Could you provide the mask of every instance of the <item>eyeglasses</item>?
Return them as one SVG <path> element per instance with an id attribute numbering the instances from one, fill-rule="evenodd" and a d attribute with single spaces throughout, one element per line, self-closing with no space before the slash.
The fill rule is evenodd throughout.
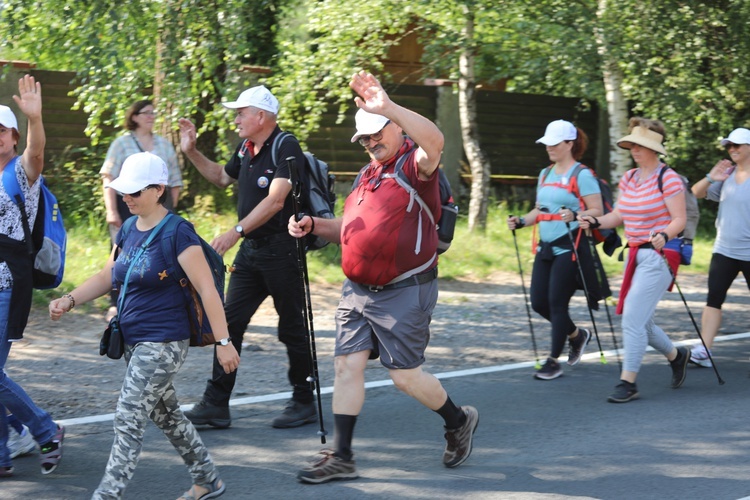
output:
<path id="1" fill-rule="evenodd" d="M 380 131 L 370 135 L 365 135 L 361 136 L 358 140 L 359 144 L 363 146 L 368 146 L 371 140 L 380 141 L 383 137 L 383 130 L 391 123 L 389 119 Z"/>
<path id="2" fill-rule="evenodd" d="M 131 197 L 132 198 L 139 198 L 143 192 L 144 192 L 149 189 L 158 187 L 158 185 L 148 185 L 148 186 L 134 193 L 120 193 L 124 196 L 126 195 Z"/>
<path id="3" fill-rule="evenodd" d="M 141 111 L 135 114 L 142 115 L 146 115 L 155 116 L 159 113 L 157 111 L 153 110 L 149 110 L 145 111 Z"/>
<path id="4" fill-rule="evenodd" d="M 732 148 L 737 148 L 737 149 L 741 148 L 742 144 L 739 144 L 729 143 L 725 146 L 726 150 L 734 149 Z"/>

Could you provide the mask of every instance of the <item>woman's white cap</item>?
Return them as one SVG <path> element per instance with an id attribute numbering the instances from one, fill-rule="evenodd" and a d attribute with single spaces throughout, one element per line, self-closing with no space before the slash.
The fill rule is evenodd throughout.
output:
<path id="1" fill-rule="evenodd" d="M 575 140 L 577 137 L 577 129 L 572 123 L 564 120 L 557 120 L 548 124 L 544 136 L 537 140 L 536 143 L 541 143 L 547 146 L 553 146 L 565 141 Z"/>
<path id="2" fill-rule="evenodd" d="M 150 185 L 168 185 L 168 172 L 166 164 L 160 157 L 148 152 L 140 152 L 127 157 L 123 163 L 119 176 L 111 182 L 107 187 L 124 194 L 132 194 L 140 191 Z"/>

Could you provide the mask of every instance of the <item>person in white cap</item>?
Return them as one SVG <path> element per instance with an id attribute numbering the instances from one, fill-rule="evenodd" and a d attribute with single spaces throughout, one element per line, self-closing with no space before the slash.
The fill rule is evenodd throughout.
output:
<path id="1" fill-rule="evenodd" d="M 577 215 L 601 216 L 603 209 L 600 186 L 591 170 L 579 163 L 589 143 L 585 132 L 566 120 L 556 120 L 547 125 L 544 136 L 535 142 L 545 145 L 551 165 L 543 170 L 538 178 L 535 207 L 523 216 L 510 216 L 507 221 L 509 229 L 513 230 L 532 225 L 539 225 L 539 243 L 534 249 L 535 256 L 531 278 L 530 297 L 532 308 L 551 324 L 551 341 L 550 354 L 545 362 L 534 374 L 534 378 L 541 380 L 553 380 L 563 375 L 558 359 L 567 344 L 569 348 L 567 364 L 573 366 L 579 362 L 592 335 L 588 329 L 577 326 L 570 317 L 569 304 L 572 297 L 581 286 L 579 268 L 570 240 L 569 230 L 578 244 L 576 248 L 584 274 L 588 292 L 598 297 L 598 281 L 595 277 L 590 246 L 579 238 Z"/>
<path id="2" fill-rule="evenodd" d="M 41 471 L 45 475 L 56 469 L 62 457 L 64 428 L 54 422 L 48 413 L 38 407 L 21 387 L 11 379 L 5 369 L 12 343 L 22 338 L 32 303 L 32 277 L 33 261 L 29 258 L 20 210 L 16 204 L 9 199 L 4 183 L 0 182 L 0 201 L 2 205 L 0 229 L 0 477 L 12 476 L 13 470 L 7 445 L 8 435 L 7 410 L 13 413 L 29 430 L 40 447 Z M 0 104 L 0 169 L 3 175 L 14 175 L 24 195 L 26 214 L 32 228 L 38 212 L 40 191 L 40 179 L 43 169 L 46 138 L 42 118 L 42 98 L 41 85 L 32 76 L 26 75 L 18 81 L 19 94 L 12 97 L 20 111 L 26 116 L 28 123 L 25 148 L 21 157 L 17 153 L 20 136 L 18 123 L 15 115 L 9 107 Z"/>
<path id="3" fill-rule="evenodd" d="M 225 166 L 210 160 L 196 148 L 196 128 L 188 119 L 180 119 L 181 148 L 205 178 L 222 188 L 238 182 L 237 223 L 210 243 L 221 255 L 236 244 L 242 242 L 234 260 L 228 286 L 225 308 L 231 338 L 237 350 L 241 352 L 243 335 L 251 319 L 263 301 L 271 295 L 278 315 L 278 338 L 286 347 L 289 363 L 288 378 L 292 388 L 292 396 L 281 413 L 270 424 L 276 428 L 289 428 L 317 422 L 318 418 L 311 384 L 308 380 L 310 373 L 309 350 L 303 314 L 304 300 L 297 260 L 296 243 L 286 230 L 286 220 L 293 214 L 289 158 L 294 157 L 300 176 L 304 175 L 305 157 L 296 138 L 289 136 L 279 145 L 276 156 L 278 164 L 273 164 L 271 151 L 274 140 L 282 132 L 276 122 L 280 103 L 267 88 L 261 85 L 244 90 L 236 101 L 222 103 L 225 107 L 236 112 L 234 121 L 241 141 Z M 236 381 L 236 373 L 225 374 L 215 357 L 212 378 L 208 381 L 202 400 L 186 414 L 194 424 L 225 428 L 231 425 L 229 400 Z"/>
<path id="4" fill-rule="evenodd" d="M 112 246 L 122 223 L 132 215 L 121 197 L 113 190 L 107 189 L 108 184 L 117 178 L 126 158 L 135 153 L 147 151 L 159 156 L 166 162 L 169 173 L 169 195 L 165 204 L 165 208 L 172 209 L 176 206 L 183 183 L 176 152 L 171 142 L 153 131 L 157 113 L 153 101 L 144 98 L 133 103 L 125 113 L 124 122 L 125 133 L 112 142 L 99 172 L 103 183 L 103 198 Z M 116 307 L 118 295 L 113 290 L 110 294 L 110 306 L 105 320 L 109 321 L 117 312 Z"/>
<path id="5" fill-rule="evenodd" d="M 96 500 L 121 498 L 134 473 L 143 442 L 143 438 L 149 419 L 162 431 L 188 466 L 193 485 L 181 498 L 216 498 L 226 490 L 210 455 L 195 428 L 181 411 L 173 382 L 188 353 L 190 330 L 181 284 L 175 279 L 164 279 L 168 265 L 163 250 L 161 229 L 168 217 L 176 217 L 164 205 L 168 196 L 168 174 L 165 162 L 153 153 L 144 152 L 132 155 L 125 160 L 119 175 L 107 188 L 117 191 L 137 219 L 126 236 L 119 232 L 112 253 L 103 268 L 69 293 L 49 303 L 50 318 L 57 321 L 74 307 L 106 294 L 115 282 L 120 290 L 126 285 L 124 301 L 117 317 L 124 341 L 127 367 L 114 418 L 115 437 L 104 475 L 92 498 Z M 173 236 L 177 252 L 176 259 L 200 297 L 214 332 L 217 354 L 222 369 L 228 373 L 236 370 L 241 359 L 230 342 L 221 301 L 197 235 L 191 223 L 177 223 Z"/>
<path id="6" fill-rule="evenodd" d="M 667 358 L 672 372 L 671 387 L 677 389 L 683 385 L 690 356 L 687 347 L 676 347 L 668 336 L 653 320 L 659 300 L 672 285 L 680 260 L 679 252 L 665 247 L 668 241 L 678 236 L 684 229 L 687 217 L 683 182 L 679 175 L 661 160 L 660 155 L 667 155 L 663 143 L 665 132 L 664 125 L 658 120 L 635 117 L 630 119 L 630 133 L 616 142 L 619 147 L 629 149 L 637 167 L 626 172 L 619 181 L 619 195 L 613 211 L 600 217 L 579 216 L 580 227 L 584 229 L 601 227 L 610 228 L 624 225 L 629 249 L 616 314 L 622 314 L 622 329 L 625 354 L 620 379 L 608 401 L 614 403 L 625 403 L 639 398 L 636 381 L 647 347 L 652 347 Z M 657 180 L 663 169 L 661 190 Z"/>
<path id="7" fill-rule="evenodd" d="M 359 181 L 345 201 L 343 218 L 332 219 L 304 216 L 298 223 L 293 216 L 289 220 L 289 233 L 299 238 L 311 233 L 341 244 L 342 267 L 346 277 L 336 316 L 335 376 L 333 397 L 334 433 L 334 450 L 322 450 L 312 465 L 299 471 L 298 480 L 313 484 L 358 477 L 352 446 L 354 428 L 365 399 L 365 370 L 368 359 L 380 358 L 396 387 L 438 414 L 443 421 L 447 443 L 442 458 L 445 467 L 457 467 L 469 458 L 479 415 L 475 407 L 455 405 L 438 379 L 421 368 L 430 335 L 429 324 L 437 299 L 437 232 L 426 211 L 430 210 L 437 221 L 441 210 L 438 169 L 444 142 L 443 134 L 430 120 L 392 101 L 373 74 L 363 71 L 352 76 L 350 86 L 357 95 L 356 132 L 350 141 L 363 145 L 371 160 L 361 171 Z M 410 193 L 392 176 L 397 162 L 427 207 L 419 209 Z"/>
<path id="8" fill-rule="evenodd" d="M 750 289 L 750 182 L 746 182 L 750 177 L 750 131 L 746 128 L 737 128 L 721 141 L 731 159 L 721 159 L 703 179 L 693 185 L 692 190 L 697 199 L 706 198 L 719 204 L 716 225 L 717 231 L 708 276 L 708 286 L 707 301 L 702 313 L 701 324 L 702 335 L 709 352 L 700 343 L 691 350 L 691 362 L 704 367 L 711 367 L 710 349 L 721 325 L 722 319 L 722 307 L 729 289 L 737 276 L 741 271 Z"/>

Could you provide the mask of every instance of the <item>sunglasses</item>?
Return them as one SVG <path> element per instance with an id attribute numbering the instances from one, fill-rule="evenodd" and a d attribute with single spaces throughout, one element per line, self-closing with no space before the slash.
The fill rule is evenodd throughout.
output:
<path id="1" fill-rule="evenodd" d="M 740 144 L 729 143 L 725 146 L 726 150 L 729 150 L 735 148 L 739 149 L 742 145 Z"/>
<path id="2" fill-rule="evenodd" d="M 158 185 L 148 185 L 148 186 L 134 193 L 121 193 L 122 197 L 126 195 L 131 197 L 132 198 L 139 198 L 143 192 L 144 192 L 149 189 L 158 187 Z"/>
<path id="3" fill-rule="evenodd" d="M 383 137 L 383 130 L 391 123 L 389 119 L 380 131 L 370 135 L 364 135 L 359 138 L 358 141 L 360 145 L 365 146 L 369 145 L 371 140 L 376 141 L 380 141 Z"/>

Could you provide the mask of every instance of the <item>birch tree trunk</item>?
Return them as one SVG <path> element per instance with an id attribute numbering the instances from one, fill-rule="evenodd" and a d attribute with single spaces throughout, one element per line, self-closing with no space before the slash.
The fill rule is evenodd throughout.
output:
<path id="1" fill-rule="evenodd" d="M 465 42 L 464 46 L 459 56 L 459 113 L 463 145 L 470 167 L 472 176 L 469 208 L 468 225 L 469 231 L 479 230 L 485 231 L 487 223 L 487 217 L 490 188 L 490 164 L 480 147 L 478 129 L 476 118 L 476 85 L 474 71 L 474 14 L 468 7 L 464 6 L 465 24 L 462 32 Z"/>

